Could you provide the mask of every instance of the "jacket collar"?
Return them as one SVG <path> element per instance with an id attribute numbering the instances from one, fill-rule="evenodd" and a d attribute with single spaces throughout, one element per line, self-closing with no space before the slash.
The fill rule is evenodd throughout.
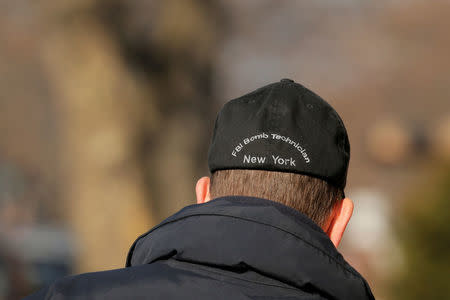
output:
<path id="1" fill-rule="evenodd" d="M 358 272 L 347 263 L 321 228 L 304 215 L 293 209 L 270 200 L 250 197 L 234 196 L 218 198 L 204 204 L 188 206 L 138 238 L 132 246 L 128 254 L 126 267 L 151 263 L 159 259 L 166 259 L 170 257 L 177 260 L 210 265 L 231 269 L 246 266 L 261 273 L 299 288 L 313 291 L 332 299 L 374 299 L 367 283 Z"/>

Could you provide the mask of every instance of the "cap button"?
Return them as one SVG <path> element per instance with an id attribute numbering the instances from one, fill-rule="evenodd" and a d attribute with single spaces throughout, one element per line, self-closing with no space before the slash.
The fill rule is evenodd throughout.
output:
<path id="1" fill-rule="evenodd" d="M 286 78 L 282 79 L 281 78 L 280 82 L 285 82 L 283 83 L 291 82 L 295 82 L 291 79 Z"/>

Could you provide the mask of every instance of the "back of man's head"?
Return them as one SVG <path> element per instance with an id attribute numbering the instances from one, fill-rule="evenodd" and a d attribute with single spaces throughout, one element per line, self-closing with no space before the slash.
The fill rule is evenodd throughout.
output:
<path id="1" fill-rule="evenodd" d="M 198 203 L 225 196 L 249 196 L 263 198 L 278 202 L 295 209 L 306 215 L 325 230 L 333 238 L 330 232 L 337 228 L 339 233 L 333 242 L 337 245 L 354 208 L 352 202 L 344 196 L 344 192 L 350 155 L 350 147 L 345 126 L 336 111 L 323 99 L 303 86 L 288 79 L 284 79 L 279 82 L 267 85 L 243 96 L 227 102 L 217 116 L 208 157 L 209 168 L 212 174 L 211 181 L 207 178 L 202 178 L 196 186 Z"/>
<path id="2" fill-rule="evenodd" d="M 267 199 L 278 202 L 302 212 L 320 226 L 324 227 L 329 217 L 336 202 L 344 198 L 343 190 L 332 185 L 321 179 L 305 175 L 293 173 L 272 171 L 236 169 L 229 170 L 220 170 L 213 173 L 211 177 L 210 190 L 211 198 L 236 195 L 249 196 Z"/>

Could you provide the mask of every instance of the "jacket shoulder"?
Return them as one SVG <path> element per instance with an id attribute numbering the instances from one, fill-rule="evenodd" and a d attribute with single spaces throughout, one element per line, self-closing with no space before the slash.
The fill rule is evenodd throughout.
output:
<path id="1" fill-rule="evenodd" d="M 293 288 L 287 288 L 283 285 L 274 285 L 269 282 L 262 282 L 240 278 L 240 276 L 234 276 L 226 271 L 221 272 L 216 269 L 212 272 L 206 268 L 202 268 L 188 263 L 160 261 L 150 264 L 108 271 L 89 273 L 62 278 L 51 285 L 24 299 L 27 300 L 89 300 L 106 299 L 110 300 L 129 299 L 194 299 L 198 300 L 207 299 L 223 300 L 227 299 L 246 300 L 254 299 L 259 300 L 281 299 L 288 300 L 294 299 L 307 300 L 319 300 L 324 299 L 316 295 L 312 295 Z"/>

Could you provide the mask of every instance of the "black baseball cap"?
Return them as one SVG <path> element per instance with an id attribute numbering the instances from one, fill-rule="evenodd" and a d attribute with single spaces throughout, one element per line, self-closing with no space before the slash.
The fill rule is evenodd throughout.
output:
<path id="1" fill-rule="evenodd" d="M 345 126 L 336 111 L 323 99 L 308 89 L 290 79 L 282 79 L 281 81 L 267 85 L 243 96 L 232 100 L 226 103 L 218 114 L 208 155 L 208 163 L 211 174 L 217 170 L 234 169 L 250 169 L 298 173 L 320 178 L 339 188 L 345 188 L 350 154 L 350 146 Z"/>

